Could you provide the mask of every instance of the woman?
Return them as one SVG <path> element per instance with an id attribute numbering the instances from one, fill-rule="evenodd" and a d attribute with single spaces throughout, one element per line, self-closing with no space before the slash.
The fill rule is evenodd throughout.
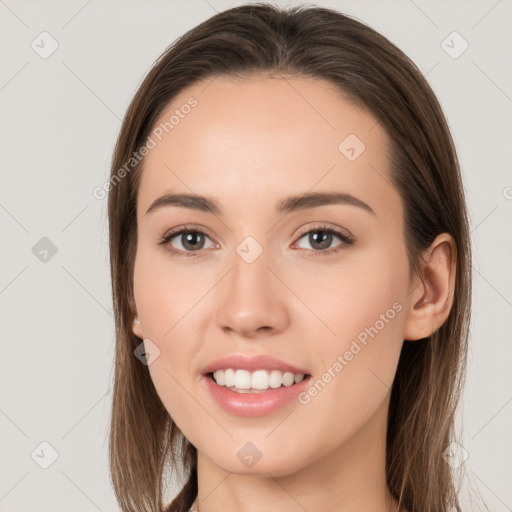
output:
<path id="1" fill-rule="evenodd" d="M 116 362 L 110 450 L 112 482 L 123 511 L 333 510 L 437 511 L 460 508 L 447 453 L 453 453 L 455 413 L 465 369 L 471 288 L 471 261 L 468 222 L 458 160 L 447 124 L 435 95 L 415 65 L 387 39 L 359 21 L 329 9 L 303 6 L 286 10 L 266 4 L 250 4 L 220 12 L 184 35 L 159 58 L 135 95 L 124 120 L 113 157 L 109 196 L 111 268 L 116 327 Z M 163 505 L 167 470 L 185 473 L 186 483 L 170 505 Z"/>

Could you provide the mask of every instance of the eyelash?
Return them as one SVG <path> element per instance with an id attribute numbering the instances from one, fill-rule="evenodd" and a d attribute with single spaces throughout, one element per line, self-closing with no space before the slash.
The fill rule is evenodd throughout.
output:
<path id="1" fill-rule="evenodd" d="M 298 240 L 304 237 L 303 236 L 312 232 L 320 232 L 335 235 L 343 241 L 338 248 L 333 249 L 316 251 L 312 250 L 307 250 L 313 257 L 330 255 L 339 252 L 345 247 L 353 245 L 355 241 L 352 236 L 336 229 L 325 225 L 320 225 L 312 228 L 308 227 L 300 230 Z M 185 226 L 184 227 L 173 230 L 165 234 L 158 243 L 158 245 L 167 246 L 166 249 L 174 255 L 180 257 L 197 257 L 200 251 L 183 251 L 172 248 L 169 243 L 172 239 L 180 235 L 192 233 L 198 233 L 207 237 L 209 236 L 201 229 Z"/>

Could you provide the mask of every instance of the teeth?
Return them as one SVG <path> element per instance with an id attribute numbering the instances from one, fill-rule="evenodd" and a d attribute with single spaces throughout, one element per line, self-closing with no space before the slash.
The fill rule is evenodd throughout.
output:
<path id="1" fill-rule="evenodd" d="M 253 373 L 251 379 L 251 388 L 259 390 L 264 390 L 268 388 L 269 382 L 269 378 L 268 373 L 264 370 L 258 370 Z"/>
<path id="2" fill-rule="evenodd" d="M 278 370 L 266 371 L 268 370 L 257 370 L 252 373 L 246 370 L 225 369 L 213 371 L 213 377 L 218 385 L 233 388 L 233 390 L 243 392 L 253 392 L 273 388 L 273 389 L 281 387 L 283 385 L 287 387 L 300 382 L 304 379 L 304 374 L 294 374 L 290 372 L 282 372 Z"/>
<path id="3" fill-rule="evenodd" d="M 227 387 L 233 387 L 235 384 L 235 374 L 234 370 L 231 369 L 227 369 L 224 373 L 224 385 Z M 220 378 L 218 383 L 220 384 L 221 378 Z M 215 371 L 214 373 L 214 379 L 215 377 Z"/>
<path id="4" fill-rule="evenodd" d="M 243 370 L 237 370 L 235 373 L 234 383 L 234 387 L 238 389 L 250 389 L 251 387 L 251 375 L 249 371 Z"/>

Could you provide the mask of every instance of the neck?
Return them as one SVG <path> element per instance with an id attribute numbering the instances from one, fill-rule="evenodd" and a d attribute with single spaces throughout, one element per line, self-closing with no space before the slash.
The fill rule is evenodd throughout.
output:
<path id="1" fill-rule="evenodd" d="M 279 510 L 283 512 L 296 512 L 303 509 L 312 512 L 331 510 L 338 512 L 356 512 L 369 511 L 398 512 L 398 504 L 389 491 L 386 484 L 385 463 L 385 436 L 386 432 L 388 400 L 385 400 L 382 406 L 372 418 L 345 442 L 324 454 L 313 453 L 309 464 L 298 467 L 292 472 L 278 473 L 275 466 L 267 468 L 261 466 L 250 474 L 242 474 L 226 471 L 217 465 L 198 449 L 198 497 L 200 512 L 259 512 L 263 510 Z"/>

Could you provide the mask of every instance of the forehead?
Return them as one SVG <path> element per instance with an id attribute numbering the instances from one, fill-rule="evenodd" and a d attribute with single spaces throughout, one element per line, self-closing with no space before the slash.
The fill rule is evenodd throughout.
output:
<path id="1" fill-rule="evenodd" d="M 365 197 L 366 202 L 390 201 L 390 195 L 397 195 L 388 179 L 389 138 L 375 117 L 349 100 L 333 83 L 317 78 L 288 76 L 283 78 L 254 77 L 235 81 L 227 77 L 218 77 L 197 83 L 181 91 L 166 108 L 154 126 L 151 136 L 155 146 L 145 158 L 138 196 L 138 208 L 144 212 L 159 194 L 173 192 L 192 193 L 217 197 L 227 208 L 231 204 L 235 213 L 241 206 L 261 208 L 266 204 L 273 207 L 283 195 L 298 194 L 313 190 L 337 190 Z"/>

